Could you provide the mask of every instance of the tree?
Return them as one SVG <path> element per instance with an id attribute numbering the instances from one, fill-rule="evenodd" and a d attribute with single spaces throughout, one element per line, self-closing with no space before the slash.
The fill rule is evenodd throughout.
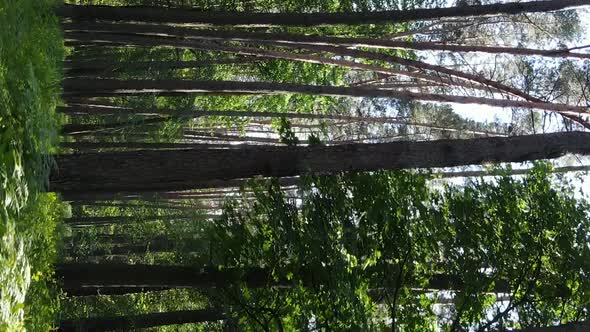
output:
<path id="1" fill-rule="evenodd" d="M 334 24 L 366 24 L 388 22 L 404 22 L 416 20 L 422 20 L 439 19 L 447 17 L 464 17 L 501 14 L 516 14 L 526 12 L 544 12 L 560 10 L 570 7 L 588 5 L 588 0 L 551 0 L 547 1 L 532 1 L 520 3 L 500 3 L 487 5 L 424 9 L 417 9 L 402 11 L 363 12 L 355 13 L 260 13 L 216 12 L 180 9 L 162 9 L 146 7 L 124 7 L 64 5 L 56 9 L 58 16 L 78 20 L 136 21 L 138 21 L 160 23 L 186 23 L 212 25 L 257 26 L 263 25 L 286 26 L 310 26 Z"/>
<path id="2" fill-rule="evenodd" d="M 222 320 L 227 317 L 223 312 L 211 309 L 204 309 L 202 310 L 194 310 L 176 311 L 146 314 L 129 316 L 107 317 L 99 317 L 70 320 L 65 320 L 60 322 L 58 329 L 63 332 L 84 331 L 122 331 L 178 324 L 208 322 Z"/>
<path id="3" fill-rule="evenodd" d="M 219 81 L 158 80 L 121 80 L 103 79 L 97 80 L 75 79 L 67 79 L 63 81 L 64 96 L 85 97 L 101 96 L 108 97 L 156 93 L 160 95 L 176 96 L 190 93 L 221 94 L 258 94 L 291 93 L 327 96 L 370 97 L 394 98 L 404 100 L 410 100 L 467 104 L 479 104 L 497 107 L 508 107 L 544 110 L 576 115 L 587 112 L 587 107 L 556 103 L 527 101 L 466 96 L 459 96 L 429 93 L 418 93 L 406 91 L 385 90 L 363 87 L 344 87 L 305 85 L 286 83 Z"/>
<path id="4" fill-rule="evenodd" d="M 544 327 L 533 327 L 527 328 L 520 330 L 514 330 L 514 332 L 582 332 L 587 331 L 590 327 L 590 322 L 584 321 L 582 322 L 573 322 L 554 326 Z"/>
<path id="5" fill-rule="evenodd" d="M 312 173 L 320 174 L 347 171 L 441 167 L 447 167 L 494 162 L 518 162 L 559 157 L 567 153 L 588 154 L 590 149 L 588 134 L 581 132 L 571 132 L 501 138 L 500 137 L 457 140 L 441 140 L 429 142 L 398 142 L 378 144 L 357 144 L 329 146 L 292 147 L 254 146 L 242 149 L 229 150 L 201 149 L 142 151 L 64 155 L 55 157 L 59 168 L 53 171 L 50 181 L 50 190 L 61 192 L 65 199 L 71 199 L 82 193 L 103 193 L 184 190 L 202 187 L 208 180 L 227 180 L 260 176 L 284 177 Z"/>
<path id="6" fill-rule="evenodd" d="M 304 47 L 308 45 L 320 46 L 324 45 L 346 47 L 364 47 L 382 49 L 405 49 L 423 51 L 438 51 L 471 53 L 472 52 L 528 56 L 536 56 L 564 58 L 590 59 L 590 54 L 573 52 L 569 49 L 537 49 L 499 46 L 477 45 L 466 45 L 445 43 L 429 41 L 405 41 L 386 39 L 359 37 L 341 37 L 280 33 L 265 33 L 236 30 L 207 30 L 159 25 L 133 24 L 111 24 L 87 22 L 76 22 L 63 24 L 64 31 L 104 32 L 127 35 L 132 34 L 146 34 L 196 38 L 201 41 L 206 40 L 234 42 L 242 42 L 297 47 Z M 81 35 L 73 35 L 78 36 L 80 41 L 92 41 L 92 35 Z"/>

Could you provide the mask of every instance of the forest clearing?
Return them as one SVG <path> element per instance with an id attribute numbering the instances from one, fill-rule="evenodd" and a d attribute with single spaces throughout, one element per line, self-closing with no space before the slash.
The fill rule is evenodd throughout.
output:
<path id="1" fill-rule="evenodd" d="M 539 332 L 590 331 L 590 206 L 587 188 L 590 148 L 590 0 L 322 0 L 0 0 L 0 331 L 326 331 Z"/>

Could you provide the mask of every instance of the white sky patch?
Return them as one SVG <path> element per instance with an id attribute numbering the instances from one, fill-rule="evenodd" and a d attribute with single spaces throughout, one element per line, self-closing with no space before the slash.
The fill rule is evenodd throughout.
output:
<path id="1" fill-rule="evenodd" d="M 458 104 L 454 104 L 453 107 L 454 112 L 461 116 L 461 117 L 479 122 L 489 122 L 510 123 L 512 115 L 510 109 L 506 109 L 494 107 L 486 105 Z"/>

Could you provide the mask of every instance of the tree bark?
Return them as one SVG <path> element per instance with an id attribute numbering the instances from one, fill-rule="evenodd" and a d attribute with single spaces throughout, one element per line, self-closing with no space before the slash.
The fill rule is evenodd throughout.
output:
<path id="1" fill-rule="evenodd" d="M 104 317 L 87 318 L 72 320 L 64 320 L 60 322 L 58 330 L 63 332 L 78 331 L 126 331 L 145 328 L 178 324 L 195 323 L 217 321 L 225 319 L 226 315 L 221 311 L 209 309 L 203 310 L 196 310 L 176 311 L 135 315 L 130 316 Z"/>
<path id="2" fill-rule="evenodd" d="M 567 49 L 557 49 L 549 50 L 525 48 L 498 46 L 464 45 L 435 42 L 405 41 L 387 39 L 354 37 L 339 37 L 283 33 L 262 33 L 238 30 L 209 30 L 159 25 L 135 24 L 110 24 L 90 22 L 75 22 L 62 24 L 64 31 L 87 31 L 132 34 L 153 34 L 173 36 L 198 38 L 198 40 L 267 43 L 301 46 L 305 44 L 353 47 L 364 47 L 384 49 L 401 49 L 455 52 L 475 52 L 495 54 L 504 54 L 563 58 L 565 57 L 583 59 L 590 59 L 590 54 L 572 52 Z"/>
<path id="3" fill-rule="evenodd" d="M 148 124 L 163 123 L 170 119 L 166 117 L 159 117 L 157 118 L 143 119 L 140 121 L 130 121 L 113 123 L 99 124 L 67 124 L 63 125 L 60 131 L 61 135 L 72 135 L 70 136 L 89 134 L 100 132 L 122 129 L 135 126 L 140 126 Z"/>
<path id="4" fill-rule="evenodd" d="M 259 268 L 226 268 L 220 271 L 216 268 L 204 267 L 176 266 L 150 265 L 136 264 L 132 265 L 112 263 L 95 264 L 87 263 L 65 263 L 56 265 L 56 276 L 62 279 L 63 288 L 66 292 L 70 289 L 78 289 L 86 287 L 149 287 L 192 288 L 225 288 L 242 284 L 250 288 L 260 288 L 272 286 L 291 287 L 295 284 L 293 280 L 283 279 L 276 280 L 271 269 Z M 457 276 L 442 274 L 431 275 L 427 285 L 423 288 L 441 290 L 460 290 L 464 288 L 464 282 Z M 301 269 L 295 273 L 306 287 L 317 287 L 323 285 L 323 277 L 330 272 Z M 498 279 L 494 286 L 493 292 L 510 292 L 509 283 Z"/>
<path id="5" fill-rule="evenodd" d="M 575 6 L 581 6 L 590 4 L 590 0 L 551 0 L 508 3 L 499 3 L 487 5 L 405 10 L 401 11 L 397 10 L 376 12 L 336 13 L 259 13 L 217 12 L 183 9 L 160 8 L 150 7 L 120 7 L 63 5 L 56 9 L 58 16 L 75 20 L 99 20 L 114 21 L 174 23 L 186 23 L 208 25 L 261 26 L 310 26 L 340 24 L 362 24 L 395 23 L 419 20 L 427 20 L 451 17 L 463 17 L 504 14 L 511 15 L 528 12 L 546 12 L 559 10 Z"/>
<path id="6" fill-rule="evenodd" d="M 133 70 L 146 70 L 150 69 L 163 70 L 190 69 L 216 65 L 253 63 L 252 59 L 242 58 L 244 59 L 236 59 L 201 61 L 150 61 L 128 62 L 94 61 L 64 61 L 64 69 L 67 76 L 77 76 L 100 75 L 113 74 Z"/>
<path id="7" fill-rule="evenodd" d="M 533 327 L 522 329 L 517 330 L 513 330 L 513 332 L 585 332 L 590 331 L 590 321 L 583 321 L 579 322 L 572 322 L 555 326 L 547 327 Z"/>
<path id="8" fill-rule="evenodd" d="M 367 117 L 332 114 L 297 113 L 293 112 L 271 112 L 249 111 L 215 110 L 185 110 L 163 109 L 156 108 L 148 109 L 136 109 L 126 108 L 104 107 L 97 105 L 78 105 L 58 107 L 58 111 L 66 114 L 95 115 L 152 115 L 178 117 L 196 118 L 208 116 L 231 117 L 264 118 L 277 118 L 298 119 L 321 120 L 330 120 L 377 123 L 389 123 L 403 120 L 403 117 Z"/>
<path id="9" fill-rule="evenodd" d="M 202 150 L 198 149 L 101 153 L 56 156 L 57 168 L 52 171 L 50 178 L 50 190 L 60 192 L 66 200 L 86 195 L 124 192 L 177 191 L 202 188 L 213 180 L 232 180 L 257 176 L 278 177 L 295 176 L 308 173 L 320 174 L 347 171 L 365 171 L 462 166 L 492 162 L 520 162 L 534 160 L 556 158 L 568 153 L 590 154 L 590 132 L 565 132 L 549 134 L 520 136 L 503 138 L 499 137 L 415 142 L 404 141 L 376 144 L 358 144 L 327 146 L 293 147 L 275 147 L 255 146 L 242 149 L 220 150 Z"/>
<path id="10" fill-rule="evenodd" d="M 525 108 L 573 114 L 589 112 L 587 107 L 556 103 L 515 100 L 427 93 L 418 93 L 406 91 L 386 90 L 364 87 L 347 87 L 307 85 L 287 83 L 255 82 L 223 81 L 158 80 L 126 80 L 104 79 L 81 79 L 64 79 L 63 84 L 64 96 L 87 97 L 112 97 L 129 95 L 156 94 L 164 96 L 174 95 L 173 96 L 191 93 L 212 94 L 220 93 L 229 94 L 263 94 L 290 93 L 329 96 L 392 98 L 403 100 L 409 100 L 433 102 L 488 105 L 495 107 Z"/>
<path id="11" fill-rule="evenodd" d="M 156 36 L 123 35 L 117 34 L 93 33 L 74 33 L 70 32 L 65 34 L 66 44 L 71 41 L 84 40 L 102 45 L 117 43 L 126 45 L 147 46 L 165 46 L 186 48 L 220 52 L 234 54 L 254 56 L 261 58 L 290 60 L 294 61 L 327 65 L 332 65 L 361 70 L 367 70 L 383 74 L 417 78 L 447 85 L 452 85 L 463 86 L 467 88 L 478 88 L 461 81 L 452 81 L 439 76 L 430 75 L 418 72 L 397 69 L 351 61 L 301 53 L 283 52 L 265 49 L 248 47 L 228 46 L 192 40 L 186 40 Z M 337 47 L 322 45 L 300 45 L 301 48 L 320 48 L 324 49 L 330 47 L 334 48 L 338 51 L 341 47 Z M 369 52 L 365 52 L 365 57 L 382 59 L 385 54 Z M 357 53 L 364 51 L 352 50 L 342 50 L 343 53 Z M 279 46 L 292 47 L 297 46 L 286 44 Z M 267 44 L 272 42 L 261 41 L 258 42 Z"/>

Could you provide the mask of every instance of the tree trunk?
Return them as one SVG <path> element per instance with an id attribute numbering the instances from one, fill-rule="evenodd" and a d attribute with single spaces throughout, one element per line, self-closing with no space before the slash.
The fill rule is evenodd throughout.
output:
<path id="1" fill-rule="evenodd" d="M 135 126 L 140 126 L 148 124 L 161 123 L 165 122 L 170 119 L 166 117 L 157 117 L 159 118 L 143 119 L 140 121 L 130 121 L 113 123 L 99 124 L 67 124 L 62 126 L 60 133 L 63 135 L 76 135 L 91 134 L 97 132 L 101 132 L 122 129 Z"/>
<path id="2" fill-rule="evenodd" d="M 447 178 L 470 177 L 477 177 L 496 176 L 497 173 L 487 170 L 481 170 L 479 171 L 463 171 L 447 172 L 437 173 L 442 178 Z M 555 173 L 580 172 L 581 171 L 587 172 L 590 171 L 590 165 L 586 165 L 584 166 L 572 166 L 558 167 L 553 169 L 552 172 Z M 525 175 L 529 173 L 531 169 L 513 169 L 510 171 L 510 175 Z"/>
<path id="3" fill-rule="evenodd" d="M 65 35 L 66 43 L 82 39 L 102 45 L 106 43 L 118 43 L 124 45 L 149 46 L 165 46 L 214 51 L 233 54 L 247 55 L 270 59 L 280 59 L 319 64 L 328 65 L 334 65 L 352 69 L 367 70 L 386 75 L 393 75 L 405 77 L 412 77 L 448 85 L 452 85 L 463 86 L 467 88 L 478 88 L 460 81 L 451 81 L 442 77 L 422 73 L 413 71 L 409 71 L 368 64 L 352 61 L 299 53 L 283 52 L 265 49 L 248 47 L 229 46 L 190 40 L 185 40 L 156 36 L 122 35 L 99 33 L 74 33 L 70 32 Z M 325 48 L 334 46 L 314 45 L 301 45 L 300 48 Z M 388 55 L 370 52 L 365 52 L 367 56 L 376 57 L 380 59 Z M 363 52 L 356 50 L 341 51 L 344 53 L 356 52 Z M 283 46 L 294 46 L 292 45 L 280 45 Z M 266 44 L 273 42 L 264 42 Z"/>
<path id="4" fill-rule="evenodd" d="M 197 38 L 201 40 L 206 40 L 240 42 L 271 43 L 281 45 L 301 46 L 305 44 L 353 47 L 364 47 L 386 49 L 400 49 L 423 50 L 455 52 L 478 52 L 482 53 L 553 57 L 560 58 L 566 57 L 582 59 L 590 59 L 590 54 L 571 52 L 567 49 L 558 49 L 548 50 L 498 46 L 463 45 L 434 42 L 405 41 L 386 39 L 355 37 L 339 37 L 283 33 L 261 33 L 237 30 L 209 30 L 159 25 L 133 24 L 110 24 L 90 22 L 75 22 L 62 24 L 64 31 L 87 31 L 117 33 L 152 34 Z"/>
<path id="5" fill-rule="evenodd" d="M 147 7 L 120 7 L 63 5 L 56 10 L 59 16 L 76 20 L 136 21 L 168 23 L 185 23 L 209 25 L 260 26 L 310 26 L 340 24 L 360 24 L 395 23 L 419 20 L 428 20 L 449 17 L 463 17 L 504 14 L 511 15 L 528 12 L 545 12 L 559 10 L 575 6 L 581 6 L 590 4 L 590 0 L 552 0 L 548 1 L 536 1 L 509 3 L 501 3 L 486 5 L 449 7 L 445 8 L 398 10 L 375 12 L 338 13 L 251 13 L 229 12 L 216 12 L 195 10 Z"/>
<path id="6" fill-rule="evenodd" d="M 178 324 L 209 322 L 222 320 L 227 317 L 222 311 L 210 309 L 204 310 L 197 310 L 175 311 L 127 316 L 86 318 L 73 320 L 65 320 L 60 322 L 58 330 L 63 332 L 78 331 L 123 331 Z"/>
<path id="7" fill-rule="evenodd" d="M 579 322 L 572 322 L 555 326 L 547 327 L 533 327 L 522 329 L 517 330 L 513 330 L 513 332 L 586 332 L 590 331 L 590 321 L 583 321 Z"/>
<path id="8" fill-rule="evenodd" d="M 78 289 L 70 288 L 65 296 L 71 297 L 86 296 L 111 295 L 122 295 L 143 293 L 148 292 L 152 292 L 163 291 L 173 289 L 168 287 L 82 287 Z"/>
<path id="9" fill-rule="evenodd" d="M 99 192 L 95 191 L 91 192 L 78 191 L 74 193 L 72 192 L 65 194 L 62 193 L 62 198 L 78 204 L 90 203 L 98 201 L 130 201 L 134 200 L 153 201 L 170 200 L 193 199 L 193 193 L 183 193 L 171 191 L 135 191 Z M 202 181 L 195 188 L 207 189 L 222 188 L 235 188 L 234 191 L 239 192 L 241 187 L 247 185 L 248 178 L 240 178 L 242 179 L 222 180 L 206 180 Z M 297 186 L 300 182 L 300 178 L 296 176 L 294 177 L 282 177 L 278 179 L 281 186 Z"/>
<path id="10" fill-rule="evenodd" d="M 81 76 L 114 74 L 131 70 L 147 70 L 149 69 L 162 70 L 190 69 L 216 65 L 253 63 L 252 59 L 243 58 L 237 59 L 201 61 L 150 61 L 128 62 L 94 61 L 64 61 L 64 69 L 67 76 Z"/>
<path id="11" fill-rule="evenodd" d="M 276 280 L 271 269 L 257 268 L 227 268 L 220 270 L 208 267 L 170 266 L 134 264 L 134 265 L 110 263 L 95 264 L 87 263 L 65 263 L 56 265 L 56 276 L 62 279 L 63 288 L 66 292 L 70 289 L 105 287 L 159 287 L 182 288 L 225 288 L 242 284 L 250 288 L 260 288 L 272 286 L 289 287 L 294 285 L 294 280 L 282 279 Z M 436 274 L 431 276 L 427 285 L 423 288 L 441 290 L 460 290 L 464 288 L 464 283 L 459 277 L 445 274 Z M 323 285 L 323 278 L 329 274 L 328 270 L 309 270 L 301 269 L 295 273 L 306 287 L 317 287 Z M 510 292 L 509 283 L 498 279 L 495 283 L 493 291 L 498 292 Z"/>
<path id="12" fill-rule="evenodd" d="M 505 92 L 532 102 L 542 102 L 544 101 L 520 90 L 487 78 L 447 68 L 443 66 L 430 64 L 420 61 L 408 59 L 392 55 L 342 47 L 338 47 L 327 45 L 301 45 L 280 44 L 288 47 L 303 48 L 320 52 L 331 52 L 339 55 L 376 60 L 399 64 L 423 70 L 430 70 L 438 73 L 442 73 L 452 76 L 448 78 L 420 73 L 386 68 L 372 65 L 358 64 L 351 61 L 312 57 L 301 57 L 293 53 L 279 52 L 248 48 L 250 49 L 210 44 L 204 44 L 200 42 L 184 41 L 175 38 L 111 35 L 100 34 L 93 37 L 91 33 L 73 34 L 81 38 L 90 38 L 92 42 L 103 43 L 122 42 L 126 44 L 149 45 L 149 46 L 164 45 L 180 47 L 185 47 L 249 55 L 257 55 L 262 57 L 279 58 L 308 62 L 339 65 L 351 68 L 360 67 L 378 72 L 417 78 L 452 86 L 457 86 L 475 89 L 481 89 L 487 87 L 490 92 Z M 575 114 L 559 113 L 564 117 L 576 122 L 589 129 L 590 125 L 586 120 Z M 258 43 L 272 44 L 274 42 L 262 41 Z M 453 76 L 464 80 L 452 80 Z M 463 79 L 477 84 L 473 85 Z"/>
<path id="13" fill-rule="evenodd" d="M 163 220 L 187 220 L 195 217 L 192 215 L 164 215 L 160 216 L 114 216 L 92 217 L 76 217 L 70 218 L 65 220 L 65 224 L 74 227 L 95 226 L 99 226 L 117 224 L 121 224 L 135 222 L 141 222 Z"/>
<path id="14" fill-rule="evenodd" d="M 356 122 L 379 123 L 392 123 L 399 122 L 405 118 L 401 117 L 367 117 L 332 114 L 315 114 L 309 113 L 277 112 L 243 111 L 221 110 L 201 110 L 197 109 L 191 110 L 159 109 L 160 108 L 144 109 L 140 109 L 105 107 L 98 105 L 77 105 L 58 107 L 57 110 L 66 114 L 95 115 L 153 115 L 177 117 L 197 118 L 209 116 L 230 117 L 265 118 L 277 118 L 298 119 L 321 120 L 346 121 Z"/>
<path id="15" fill-rule="evenodd" d="M 574 114 L 589 112 L 587 107 L 555 103 L 490 98 L 439 94 L 391 90 L 382 90 L 373 88 L 306 85 L 289 83 L 222 81 L 159 80 L 126 80 L 104 79 L 64 79 L 63 84 L 64 96 L 89 97 L 112 97 L 129 95 L 156 94 L 164 96 L 181 95 L 189 93 L 214 94 L 220 93 L 229 94 L 265 94 L 290 93 L 329 96 L 392 98 L 403 100 L 409 100 L 433 102 L 488 105 L 496 107 L 524 108 Z"/>
<path id="16" fill-rule="evenodd" d="M 102 149 L 145 150 L 179 149 L 233 149 L 240 148 L 240 145 L 222 144 L 189 143 L 153 143 L 131 142 L 61 142 L 60 147 L 74 149 L 78 151 L 90 151 Z"/>
<path id="17" fill-rule="evenodd" d="M 200 149 L 95 153 L 56 156 L 57 167 L 50 175 L 50 190 L 61 192 L 66 200 L 94 193 L 140 192 L 151 191 L 177 191 L 202 188 L 213 180 L 232 180 L 257 176 L 278 177 L 295 176 L 308 173 L 321 174 L 346 171 L 364 171 L 463 166 L 492 162 L 519 162 L 560 157 L 568 153 L 590 154 L 590 133 L 580 132 L 566 132 L 549 134 L 520 136 L 503 138 L 498 137 L 457 140 L 445 140 L 414 142 L 404 141 L 376 144 L 359 144 L 328 146 L 284 147 L 253 146 L 248 148 L 224 150 Z"/>
<path id="18" fill-rule="evenodd" d="M 149 45 L 153 46 L 162 45 L 196 48 L 200 49 L 273 58 L 287 59 L 297 61 L 337 65 L 352 68 L 369 70 L 379 73 L 410 77 L 451 86 L 464 87 L 474 89 L 486 89 L 492 92 L 497 91 L 511 94 L 532 102 L 543 102 L 543 100 L 532 96 L 520 90 L 493 80 L 438 65 L 434 65 L 416 60 L 407 59 L 393 55 L 360 50 L 323 44 L 313 45 L 299 44 L 295 45 L 282 42 L 278 44 L 282 46 L 300 48 L 322 52 L 328 52 L 344 56 L 350 56 L 356 58 L 363 58 L 403 65 L 419 69 L 432 71 L 449 75 L 464 80 L 459 80 L 409 71 L 387 68 L 373 65 L 369 65 L 343 60 L 302 55 L 295 53 L 278 52 L 253 48 L 246 48 L 203 43 L 151 36 L 129 36 L 100 34 L 97 38 L 87 32 L 83 34 L 72 34 L 81 38 L 89 38 L 94 42 L 114 42 L 135 43 L 139 45 Z M 570 114 L 562 114 L 563 116 L 579 123 L 590 129 L 590 124 L 578 116 Z M 259 39 L 256 43 L 269 44 L 276 44 L 276 42 Z M 153 30 L 157 32 L 157 28 L 148 27 Z"/>

